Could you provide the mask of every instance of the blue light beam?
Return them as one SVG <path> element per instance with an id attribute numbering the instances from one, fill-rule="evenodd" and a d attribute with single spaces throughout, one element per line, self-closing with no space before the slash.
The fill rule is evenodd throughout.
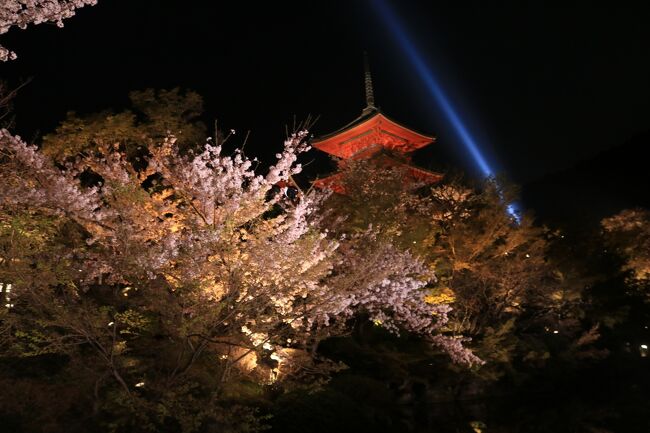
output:
<path id="1" fill-rule="evenodd" d="M 373 2 L 382 20 L 401 47 L 420 78 L 424 83 L 426 88 L 449 122 L 457 136 L 469 152 L 481 173 L 486 177 L 494 177 L 494 172 L 480 150 L 478 145 L 441 88 L 432 71 L 427 65 L 408 36 L 402 25 L 393 11 L 385 0 L 374 0 Z M 519 219 L 515 203 L 511 203 L 507 207 L 508 211 L 515 219 Z"/>

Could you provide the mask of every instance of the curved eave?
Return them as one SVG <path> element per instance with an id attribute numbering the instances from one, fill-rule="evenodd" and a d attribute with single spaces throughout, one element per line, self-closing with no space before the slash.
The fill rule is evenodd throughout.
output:
<path id="1" fill-rule="evenodd" d="M 328 189 L 333 191 L 337 193 L 344 193 L 344 189 L 340 181 L 342 175 L 341 173 L 337 173 L 323 178 L 317 179 L 312 182 L 313 186 L 320 189 Z"/>
<path id="2" fill-rule="evenodd" d="M 434 172 L 421 168 L 407 164 L 399 164 L 404 167 L 411 178 L 420 183 L 420 186 L 429 185 L 437 183 L 443 179 L 444 175 L 440 173 Z M 313 186 L 320 189 L 328 189 L 340 194 L 345 194 L 345 189 L 342 183 L 342 178 L 343 174 L 339 172 L 323 178 L 317 179 L 312 182 Z"/>
<path id="3" fill-rule="evenodd" d="M 425 146 L 435 141 L 435 137 L 419 133 L 396 122 L 377 110 L 372 115 L 364 115 L 335 132 L 326 135 L 313 140 L 311 145 L 317 149 L 341 158 L 346 159 L 359 152 L 365 145 L 355 145 L 355 142 L 364 140 L 366 136 L 374 134 L 376 139 L 380 141 L 382 146 L 408 153 Z"/>
<path id="4" fill-rule="evenodd" d="M 439 182 L 443 179 L 444 175 L 442 173 L 438 173 L 434 172 L 414 166 L 404 164 L 408 169 L 411 175 L 416 178 L 420 180 L 424 181 L 428 184 L 431 184 Z"/>
<path id="5" fill-rule="evenodd" d="M 420 131 L 415 130 L 411 128 L 405 126 L 401 124 L 397 121 L 381 112 L 379 113 L 384 119 L 393 124 L 418 136 L 424 138 L 422 139 L 428 140 L 428 143 L 433 143 L 436 141 L 436 137 L 433 135 L 429 135 Z"/>

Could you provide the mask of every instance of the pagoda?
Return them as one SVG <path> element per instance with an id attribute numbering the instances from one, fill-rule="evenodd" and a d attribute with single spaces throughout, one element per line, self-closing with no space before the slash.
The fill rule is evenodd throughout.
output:
<path id="1" fill-rule="evenodd" d="M 350 160 L 371 159 L 383 167 L 403 167 L 408 176 L 415 184 L 432 184 L 441 180 L 444 175 L 416 167 L 410 164 L 412 152 L 435 142 L 435 137 L 419 133 L 391 119 L 381 112 L 379 108 L 375 106 L 375 102 L 371 76 L 366 57 L 365 62 L 365 86 L 366 106 L 359 117 L 341 128 L 329 134 L 313 139 L 311 143 L 313 147 L 337 158 L 340 169 Z M 341 173 L 334 174 L 314 181 L 313 185 L 318 188 L 329 189 L 341 193 L 345 192 L 341 183 Z"/>

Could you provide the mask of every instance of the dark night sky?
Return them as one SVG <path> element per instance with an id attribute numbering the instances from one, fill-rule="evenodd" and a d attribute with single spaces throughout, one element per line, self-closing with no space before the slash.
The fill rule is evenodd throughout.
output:
<path id="1" fill-rule="evenodd" d="M 82 10 L 61 29 L 46 24 L 2 36 L 2 44 L 18 52 L 19 60 L 0 65 L 0 77 L 15 85 L 23 77 L 34 76 L 34 81 L 20 93 L 16 103 L 17 131 L 28 138 L 51 131 L 68 109 L 83 113 L 125 106 L 128 90 L 179 86 L 196 90 L 206 98 L 206 121 L 217 117 L 225 129 L 252 130 L 247 152 L 270 156 L 280 148 L 285 125 L 310 113 L 321 117 L 313 131 L 316 135 L 329 132 L 355 118 L 363 107 L 362 51 L 369 51 L 378 104 L 388 115 L 416 129 L 438 135 L 437 149 L 424 154 L 424 164 L 434 168 L 449 161 L 464 164 L 464 149 L 437 112 L 405 57 L 374 11 L 372 0 L 304 2 L 245 2 L 133 0 L 100 0 L 98 6 Z M 650 31 L 648 11 L 635 6 L 595 6 L 590 2 L 564 2 L 562 7 L 543 6 L 541 2 L 500 3 L 479 1 L 391 2 L 408 30 L 490 159 L 497 161 L 498 169 L 520 184 L 563 168 L 650 129 Z"/>

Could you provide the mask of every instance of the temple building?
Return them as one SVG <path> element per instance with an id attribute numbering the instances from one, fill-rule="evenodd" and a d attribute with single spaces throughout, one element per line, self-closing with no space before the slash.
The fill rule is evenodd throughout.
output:
<path id="1" fill-rule="evenodd" d="M 441 180 L 444 175 L 419 168 L 411 164 L 411 156 L 414 151 L 429 145 L 435 141 L 435 137 L 419 133 L 391 119 L 383 113 L 375 106 L 374 93 L 367 58 L 365 64 L 365 86 L 366 106 L 359 117 L 336 131 L 316 138 L 311 141 L 313 147 L 337 158 L 340 169 L 350 160 L 369 159 L 383 167 L 404 167 L 407 174 L 416 184 L 432 184 Z M 341 173 L 334 174 L 314 181 L 314 186 L 318 188 L 329 189 L 340 193 L 344 192 L 340 181 Z"/>

